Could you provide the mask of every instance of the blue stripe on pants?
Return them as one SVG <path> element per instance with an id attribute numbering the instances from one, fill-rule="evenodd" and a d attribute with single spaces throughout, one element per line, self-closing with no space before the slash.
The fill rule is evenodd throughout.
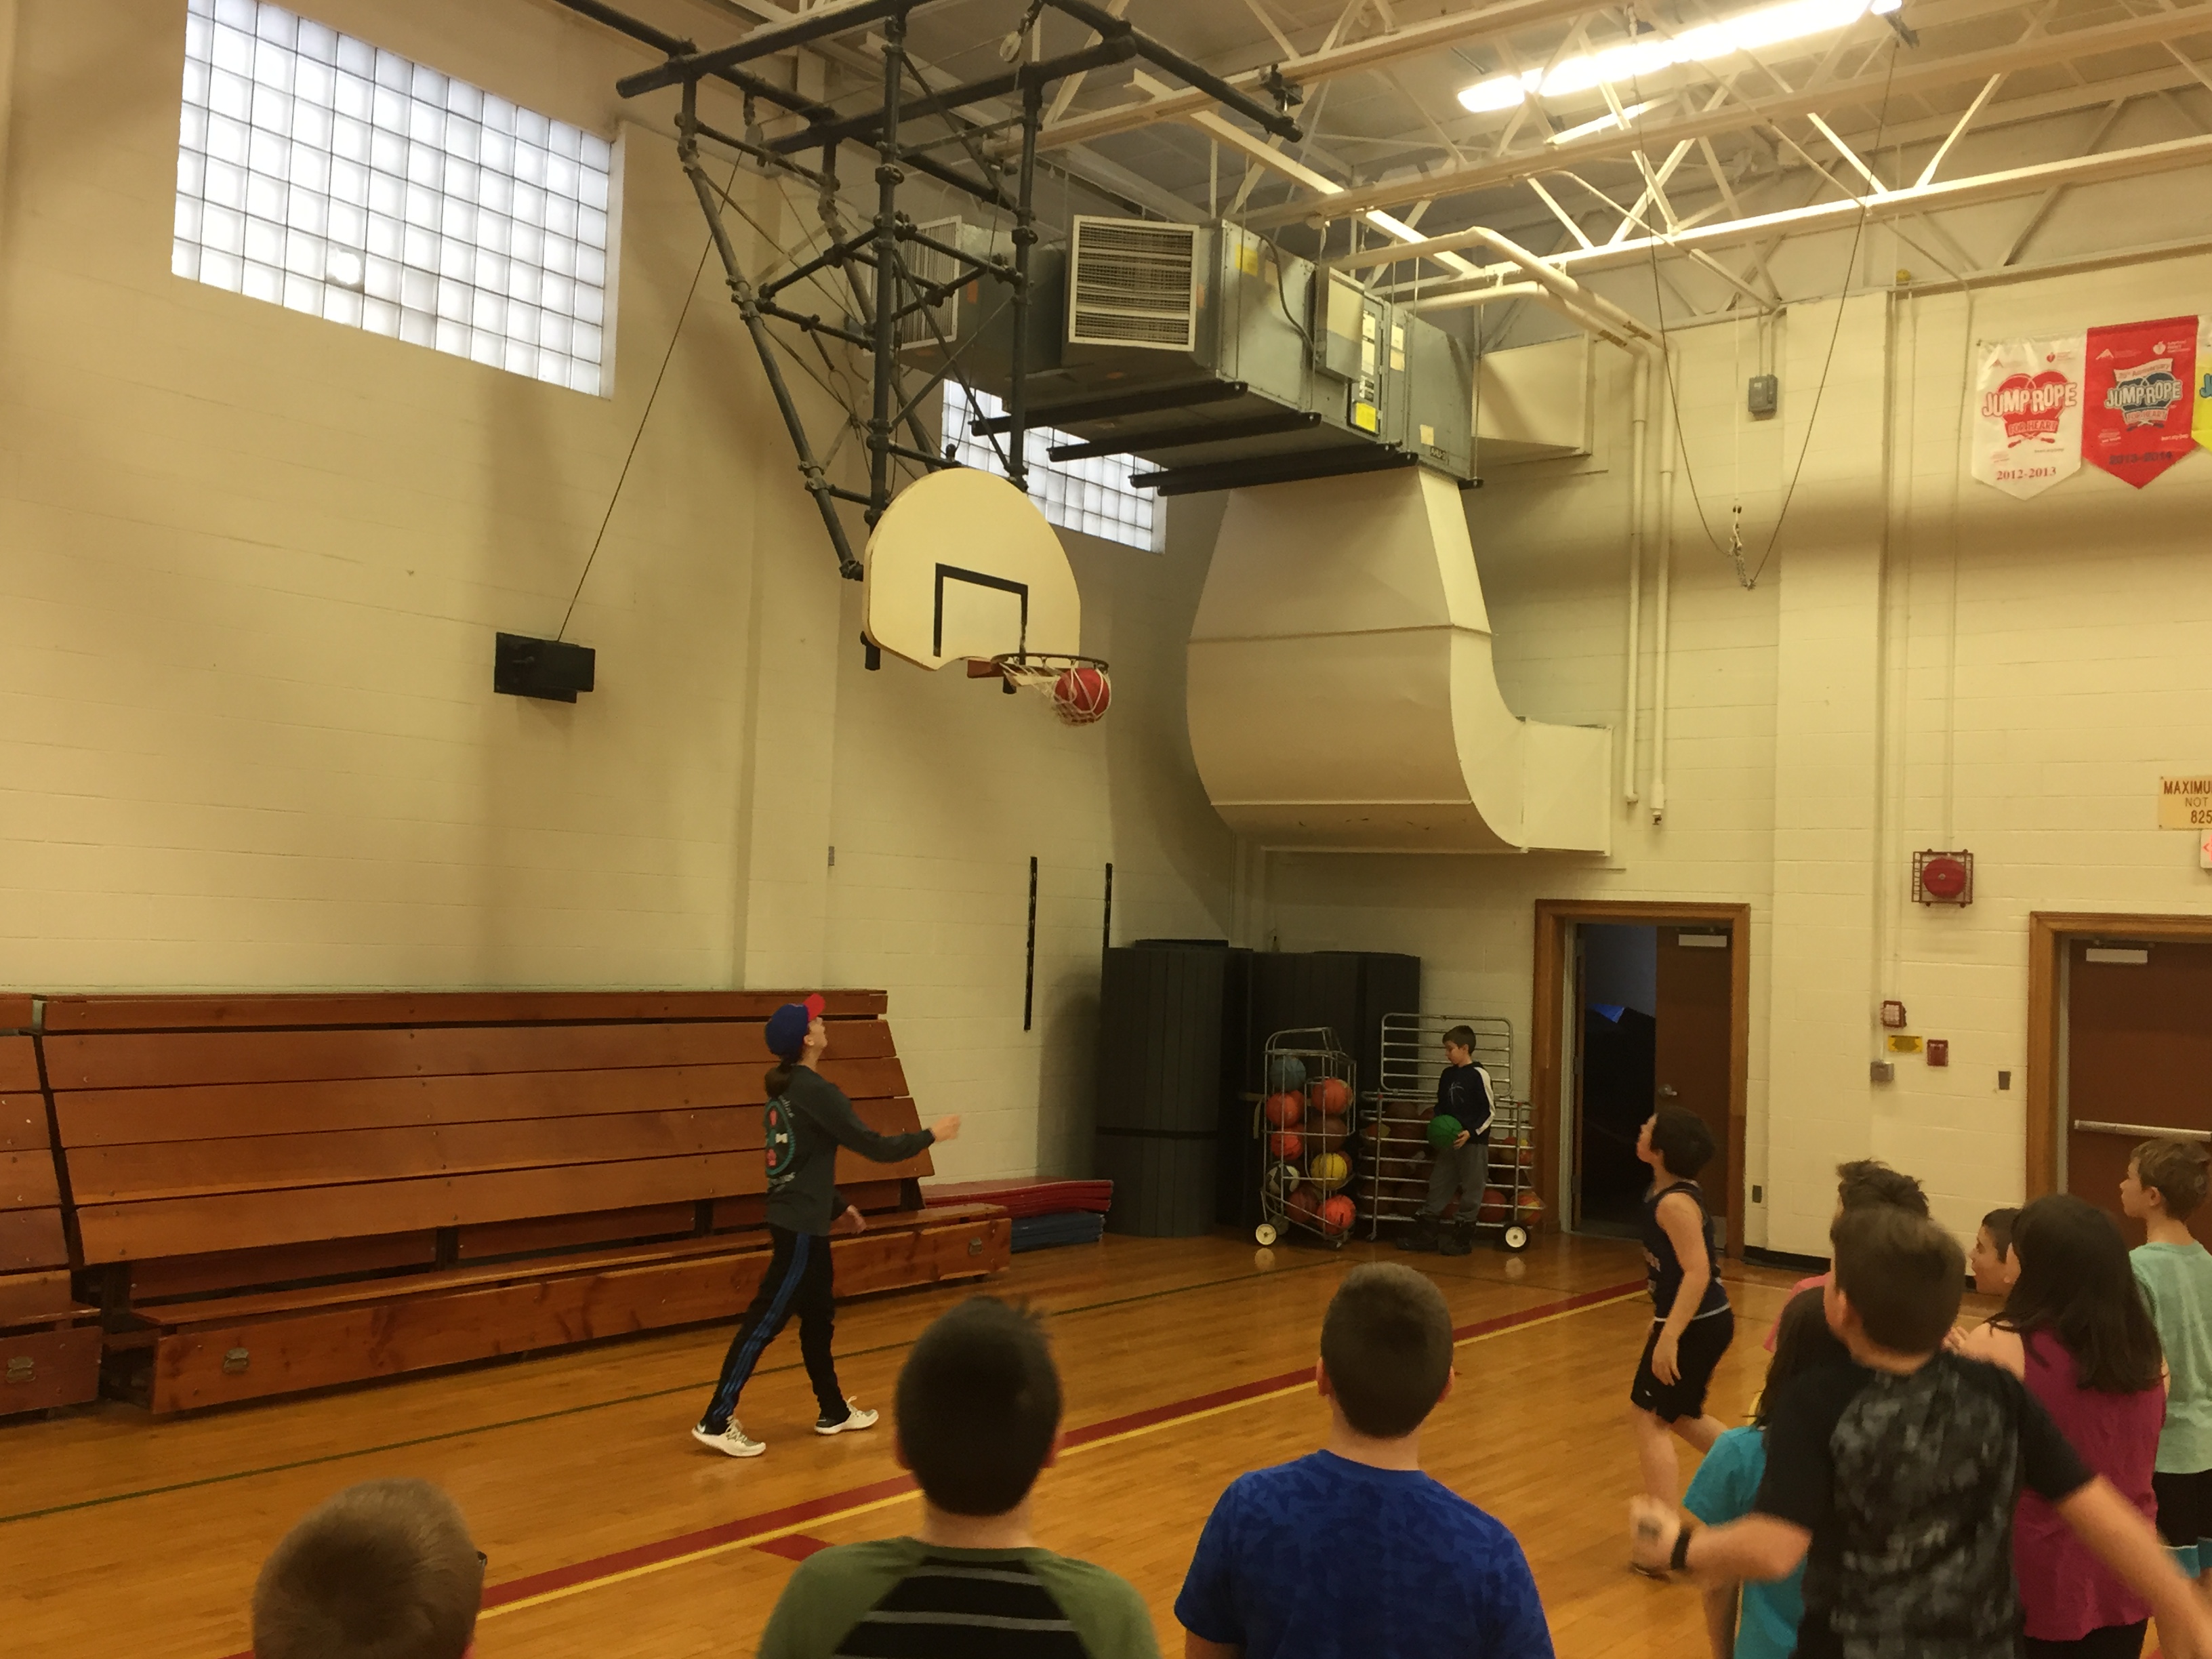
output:
<path id="1" fill-rule="evenodd" d="M 712 1433 L 725 1429 L 735 1409 L 738 1397 L 760 1354 L 787 1316 L 790 1302 L 805 1275 L 811 1245 L 815 1242 L 810 1234 L 795 1234 L 789 1263 L 768 1309 L 754 1324 L 732 1364 L 726 1366 L 703 1425 Z"/>

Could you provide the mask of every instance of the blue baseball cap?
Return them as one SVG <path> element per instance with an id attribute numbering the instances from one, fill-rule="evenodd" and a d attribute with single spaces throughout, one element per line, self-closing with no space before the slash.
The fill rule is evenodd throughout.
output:
<path id="1" fill-rule="evenodd" d="M 809 995 L 803 1002 L 787 1003 L 777 1009 L 766 1022 L 765 1042 L 771 1052 L 787 1062 L 798 1059 L 812 1022 L 823 1016 L 826 1004 L 819 994 Z"/>

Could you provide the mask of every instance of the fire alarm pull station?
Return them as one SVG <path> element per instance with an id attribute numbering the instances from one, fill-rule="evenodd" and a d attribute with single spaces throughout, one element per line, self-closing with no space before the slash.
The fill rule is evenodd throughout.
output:
<path id="1" fill-rule="evenodd" d="M 1948 1066 L 1948 1042 L 1947 1039 L 1928 1039 L 1926 1045 L 1926 1054 L 1927 1063 L 1930 1067 Z"/>

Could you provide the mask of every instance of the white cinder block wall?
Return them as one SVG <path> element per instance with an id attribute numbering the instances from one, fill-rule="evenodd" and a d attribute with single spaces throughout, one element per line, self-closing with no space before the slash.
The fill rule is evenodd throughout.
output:
<path id="1" fill-rule="evenodd" d="M 1528 1030 L 1534 901 L 1540 896 L 1749 902 L 1753 919 L 1747 1178 L 1766 1194 L 1746 1215 L 1749 1243 L 1822 1255 L 1838 1160 L 1878 1154 L 1924 1178 L 1943 1221 L 1966 1236 L 1985 1209 L 2022 1195 L 2027 913 L 2051 909 L 2212 913 L 2212 885 L 2188 834 L 2155 829 L 2155 780 L 2212 757 L 2212 656 L 2196 646 L 2212 617 L 2212 562 L 2204 555 L 2212 457 L 2194 455 L 2142 492 L 2091 471 L 2026 503 L 1969 480 L 1961 395 L 1969 343 L 2212 308 L 2212 259 L 2198 257 L 1948 294 L 1867 296 L 1799 307 L 1772 325 L 1782 412 L 1767 423 L 1741 416 L 1742 379 L 1761 365 L 1753 323 L 1680 332 L 1681 410 L 1695 494 L 1678 477 L 1666 821 L 1650 823 L 1653 592 L 1646 568 L 1640 806 L 1620 809 L 1610 859 L 1405 860 L 1271 855 L 1263 927 L 1286 949 L 1336 945 L 1419 951 L 1431 1009 L 1505 1014 Z M 1587 460 L 1494 469 L 1468 504 L 1508 700 L 1529 717 L 1620 724 L 1625 665 L 1627 367 L 1604 348 L 1597 453 Z M 1908 902 L 1911 853 L 1929 846 L 1974 851 L 1977 902 L 1967 910 L 1927 909 Z M 1905 1000 L 1914 1032 L 1951 1039 L 1949 1070 L 1901 1057 L 1893 1085 L 1869 1083 L 1882 998 Z M 1759 564 L 1802 453 L 1803 469 L 1771 560 L 1747 592 L 1725 551 L 1739 500 L 1747 567 Z"/>
<path id="2" fill-rule="evenodd" d="M 591 24 L 526 0 L 453 7 L 380 0 L 300 0 L 295 10 L 622 142 L 613 396 L 586 397 L 179 280 L 168 273 L 185 8 L 147 0 L 8 0 L 0 23 L 15 36 L 0 219 L 0 985 L 31 989 L 469 986 L 885 986 L 921 1110 L 966 1114 L 971 1133 L 940 1157 L 949 1176 L 1084 1168 L 1104 863 L 1116 862 L 1116 936 L 1224 930 L 1234 848 L 1198 789 L 1182 733 L 1181 647 L 1212 532 L 1206 504 L 1180 514 L 1168 558 L 1073 538 L 1091 648 L 1115 660 L 1117 702 L 1107 724 L 1068 732 L 1039 700 L 903 667 L 860 671 L 855 589 L 841 581 L 715 263 L 705 264 L 706 228 L 666 137 L 628 121 L 611 85 L 652 55 Z M 599 649 L 599 688 L 571 708 L 490 692 L 494 631 L 551 634 L 561 625 L 666 353 L 669 364 L 568 634 Z M 1021 1028 L 1028 858 L 1042 869 L 1034 1029 Z M 740 199 L 789 246 L 804 229 L 775 189 L 741 175 Z M 826 399 L 793 377 L 826 444 Z"/>

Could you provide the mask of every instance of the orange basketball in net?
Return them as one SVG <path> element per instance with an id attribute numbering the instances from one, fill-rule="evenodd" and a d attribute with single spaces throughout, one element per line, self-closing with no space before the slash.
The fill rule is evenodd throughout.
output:
<path id="1" fill-rule="evenodd" d="M 1053 698 L 1055 712 L 1063 722 L 1073 726 L 1091 723 L 1102 719 L 1110 705 L 1110 683 L 1104 670 L 1086 665 L 1066 669 L 1059 675 L 1054 685 Z"/>

